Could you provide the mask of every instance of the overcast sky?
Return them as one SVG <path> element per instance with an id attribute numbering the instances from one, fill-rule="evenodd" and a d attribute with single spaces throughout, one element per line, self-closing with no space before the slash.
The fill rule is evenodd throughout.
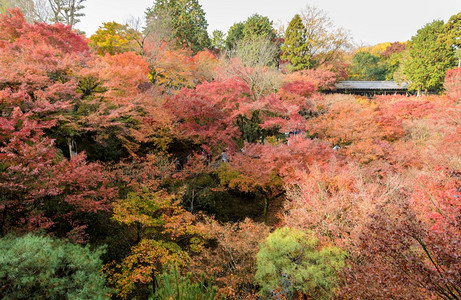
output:
<path id="1" fill-rule="evenodd" d="M 233 23 L 246 20 L 252 14 L 257 13 L 268 17 L 275 22 L 288 23 L 292 17 L 308 4 L 316 6 L 326 11 L 336 25 L 349 30 L 357 44 L 372 45 L 382 42 L 404 41 L 409 39 L 425 24 L 437 19 L 448 20 L 450 16 L 461 12 L 461 0 L 315 0 L 311 1 L 301 0 L 199 0 L 206 14 L 206 18 L 209 24 L 208 31 L 211 32 L 216 29 L 226 32 Z M 76 27 L 86 32 L 88 37 L 94 33 L 103 22 L 115 21 L 123 24 L 129 17 L 142 17 L 147 7 L 153 6 L 154 0 L 88 0 L 84 2 L 86 7 L 84 11 L 86 15 Z"/>

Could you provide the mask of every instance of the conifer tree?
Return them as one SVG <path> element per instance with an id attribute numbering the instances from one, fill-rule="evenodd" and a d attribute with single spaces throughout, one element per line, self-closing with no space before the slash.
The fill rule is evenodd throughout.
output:
<path id="1" fill-rule="evenodd" d="M 300 15 L 296 14 L 289 24 L 289 25 L 285 33 L 285 41 L 281 48 L 282 52 L 281 59 L 288 61 L 289 65 L 286 67 L 290 71 L 294 71 L 309 68 L 311 67 L 311 61 L 308 52 L 308 47 L 306 35 L 306 29 L 304 26 Z"/>
<path id="2" fill-rule="evenodd" d="M 232 25 L 227 33 L 226 42 L 225 41 L 227 50 L 229 50 L 233 49 L 236 44 L 239 40 L 242 40 L 244 36 L 243 31 L 245 24 L 244 22 L 240 22 Z"/>
<path id="3" fill-rule="evenodd" d="M 173 35 L 177 40 L 177 47 L 187 46 L 195 52 L 195 53 L 210 46 L 210 40 L 207 31 L 208 24 L 205 18 L 205 13 L 197 0 L 157 0 L 152 8 L 149 8 L 146 13 L 147 19 L 154 20 L 168 16 L 169 16 L 171 24 L 170 24 Z"/>

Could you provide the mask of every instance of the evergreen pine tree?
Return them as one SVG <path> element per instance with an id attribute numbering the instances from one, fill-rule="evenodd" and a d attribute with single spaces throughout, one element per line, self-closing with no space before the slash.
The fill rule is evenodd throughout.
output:
<path id="1" fill-rule="evenodd" d="M 281 60 L 287 60 L 289 64 L 286 68 L 290 71 L 294 71 L 309 68 L 312 66 L 310 58 L 308 54 L 308 47 L 306 35 L 306 28 L 305 28 L 300 15 L 296 14 L 290 22 L 288 27 L 285 33 L 285 39 L 284 43 L 281 48 L 282 52 Z"/>
<path id="2" fill-rule="evenodd" d="M 103 263 L 100 257 L 103 253 L 103 249 L 90 250 L 89 246 L 84 247 L 47 236 L 38 236 L 29 234 L 21 237 L 8 236 L 0 239 L 0 294 L 2 299 L 108 299 L 110 291 L 105 285 L 105 279 L 101 272 Z"/>
<path id="3" fill-rule="evenodd" d="M 261 295 L 270 297 L 281 296 L 285 299 L 292 299 L 296 296 L 308 296 L 309 299 L 331 299 L 335 288 L 337 284 L 337 274 L 345 267 L 345 252 L 337 247 L 326 245 L 321 245 L 313 232 L 305 232 L 292 228 L 284 227 L 276 230 L 268 236 L 266 240 L 260 245 L 260 249 L 257 255 L 257 271 L 255 275 L 256 280 L 261 286 Z"/>

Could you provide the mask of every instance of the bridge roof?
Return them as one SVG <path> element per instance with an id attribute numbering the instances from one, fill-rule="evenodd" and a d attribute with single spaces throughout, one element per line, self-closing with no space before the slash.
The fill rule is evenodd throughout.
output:
<path id="1" fill-rule="evenodd" d="M 405 83 L 398 83 L 394 81 L 340 81 L 335 85 L 337 89 L 354 90 L 408 90 L 408 85 Z"/>

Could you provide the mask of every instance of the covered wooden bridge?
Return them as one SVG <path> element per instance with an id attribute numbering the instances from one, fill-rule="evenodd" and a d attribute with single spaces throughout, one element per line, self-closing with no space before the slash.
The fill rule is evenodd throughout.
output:
<path id="1" fill-rule="evenodd" d="M 351 94 L 360 95 L 364 96 L 371 97 L 375 95 L 384 95 L 401 94 L 405 95 L 409 93 L 408 90 L 408 85 L 405 83 L 398 83 L 394 81 L 341 81 L 336 84 L 336 93 Z"/>

